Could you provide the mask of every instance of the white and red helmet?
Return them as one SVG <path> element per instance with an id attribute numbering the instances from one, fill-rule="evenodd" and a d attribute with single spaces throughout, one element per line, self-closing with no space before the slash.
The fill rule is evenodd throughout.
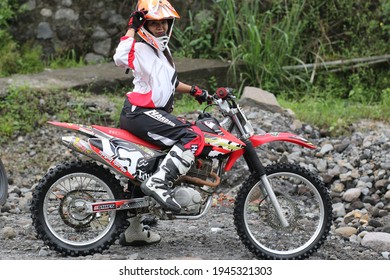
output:
<path id="1" fill-rule="evenodd" d="M 170 3 L 166 0 L 139 0 L 137 6 L 137 10 L 141 10 L 143 9 L 149 11 L 146 15 L 146 20 L 161 20 L 165 19 L 168 20 L 168 30 L 166 35 L 160 37 L 156 37 L 150 32 L 148 30 L 145 25 L 141 27 L 138 31 L 138 35 L 147 43 L 158 50 L 163 51 L 166 49 L 172 33 L 175 18 L 180 18 L 179 14 L 176 11 Z"/>

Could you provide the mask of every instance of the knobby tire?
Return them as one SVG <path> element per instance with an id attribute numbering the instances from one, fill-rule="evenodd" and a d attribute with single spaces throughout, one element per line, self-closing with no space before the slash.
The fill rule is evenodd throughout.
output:
<path id="1" fill-rule="evenodd" d="M 111 197 L 107 199 L 117 199 L 121 198 L 122 190 L 119 182 L 109 170 L 93 162 L 76 161 L 74 162 L 67 162 L 50 169 L 46 175 L 39 182 L 34 191 L 30 210 L 33 222 L 38 238 L 42 240 L 51 249 L 56 251 L 64 256 L 71 256 L 75 257 L 80 256 L 92 255 L 96 253 L 101 253 L 117 240 L 121 232 L 123 232 L 128 224 L 126 220 L 126 211 L 103 212 L 103 214 L 92 214 L 78 217 L 76 212 L 73 218 L 70 212 L 71 206 L 65 206 L 68 200 L 77 200 L 77 195 L 83 199 L 89 199 L 93 202 L 96 198 L 90 195 L 95 193 L 105 195 L 104 191 L 94 192 L 90 189 L 83 190 L 83 184 L 87 185 L 88 181 L 95 188 L 100 189 L 100 184 L 104 187 L 107 193 L 111 193 Z M 98 232 L 100 226 L 105 227 L 104 223 L 108 224 L 103 233 L 90 241 L 75 241 L 67 236 L 67 234 L 77 236 L 73 238 L 83 238 L 84 231 L 86 235 L 95 230 Z M 52 201 L 56 202 L 55 207 L 46 207 L 52 209 L 46 209 L 45 205 L 51 205 Z M 103 222 L 99 221 L 99 217 L 106 217 L 103 215 L 108 215 Z M 55 223 L 50 220 L 53 215 L 57 221 Z M 66 182 L 64 178 L 68 178 L 69 182 L 69 187 Z M 78 186 L 70 191 L 73 186 Z"/>
<path id="2" fill-rule="evenodd" d="M 260 189 L 258 185 L 262 184 L 258 176 L 254 173 L 244 182 L 237 194 L 234 211 L 234 221 L 237 232 L 244 245 L 259 259 L 281 260 L 286 259 L 306 259 L 316 251 L 324 242 L 328 235 L 332 222 L 332 207 L 328 189 L 320 178 L 308 170 L 296 164 L 278 163 L 266 167 L 267 176 L 290 225 L 286 229 L 281 226 L 271 204 L 267 202 L 266 195 Z M 294 186 L 295 181 L 300 182 Z"/>

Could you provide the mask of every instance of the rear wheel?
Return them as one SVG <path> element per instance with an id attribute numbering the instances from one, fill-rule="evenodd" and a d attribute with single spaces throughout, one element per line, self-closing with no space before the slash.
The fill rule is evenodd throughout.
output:
<path id="1" fill-rule="evenodd" d="M 262 183 L 257 176 L 251 175 L 239 191 L 237 195 L 234 212 L 235 225 L 240 238 L 247 248 L 260 259 L 305 259 L 318 249 L 327 237 L 332 223 L 332 211 L 331 200 L 327 189 L 322 181 L 316 176 L 301 166 L 293 164 L 279 163 L 266 167 L 266 173 L 276 197 L 289 224 L 289 227 L 283 227 L 279 221 L 275 211 L 261 185 Z"/>
<path id="2" fill-rule="evenodd" d="M 39 238 L 43 240 L 50 248 L 64 255 L 79 256 L 100 253 L 114 243 L 126 226 L 126 211 L 113 211 L 94 213 L 87 211 L 87 204 L 90 203 L 118 199 L 122 192 L 121 184 L 108 169 L 91 162 L 84 162 L 78 161 L 59 165 L 48 172 L 39 183 L 34 191 L 31 206 L 32 219 Z"/>

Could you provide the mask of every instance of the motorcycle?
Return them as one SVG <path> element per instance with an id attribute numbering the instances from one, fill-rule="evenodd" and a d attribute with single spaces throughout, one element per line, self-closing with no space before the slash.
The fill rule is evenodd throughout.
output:
<path id="1" fill-rule="evenodd" d="M 235 162 L 242 156 L 248 166 L 250 173 L 238 191 L 234 202 L 233 217 L 238 236 L 245 246 L 259 259 L 305 259 L 318 249 L 327 237 L 332 223 L 332 209 L 329 191 L 319 176 L 298 164 L 278 162 L 264 167 L 254 148 L 275 141 L 285 141 L 315 150 L 316 146 L 300 136 L 288 132 L 255 134 L 253 127 L 236 101 L 231 88 L 218 88 L 211 98 L 208 105 L 193 124 L 202 131 L 204 139 L 204 148 L 202 154 L 196 158 L 194 164 L 186 175 L 181 177 L 174 185 L 174 197 L 181 206 L 179 213 L 164 210 L 153 198 L 143 195 L 139 184 L 154 173 L 167 152 L 152 144 L 122 129 L 94 125 L 90 126 L 59 122 L 48 122 L 52 125 L 81 134 L 83 138 L 74 135 L 62 137 L 62 143 L 74 151 L 88 157 L 88 160 L 77 160 L 60 164 L 48 171 L 35 188 L 31 205 L 32 220 L 38 236 L 50 248 L 65 256 L 83 256 L 102 252 L 111 246 L 128 225 L 128 211 L 133 215 L 154 215 L 162 220 L 179 219 L 195 220 L 203 217 L 212 208 L 213 198 L 224 174 L 230 171 Z M 217 105 L 221 122 L 205 110 Z"/>
<path id="2" fill-rule="evenodd" d="M 4 205 L 6 201 L 8 193 L 8 181 L 5 169 L 1 159 L 0 160 L 0 206 Z"/>

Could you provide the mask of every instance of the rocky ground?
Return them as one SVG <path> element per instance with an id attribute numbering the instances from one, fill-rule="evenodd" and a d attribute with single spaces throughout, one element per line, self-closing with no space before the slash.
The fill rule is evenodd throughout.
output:
<path id="1" fill-rule="evenodd" d="M 260 111 L 255 107 L 245 107 L 249 117 L 257 130 L 274 131 L 290 131 L 306 137 L 319 147 L 316 151 L 306 150 L 291 144 L 273 143 L 258 151 L 266 164 L 278 161 L 297 162 L 322 176 L 331 193 L 333 205 L 334 221 L 330 235 L 323 246 L 309 259 L 316 260 L 389 260 L 390 241 L 390 124 L 363 122 L 351 125 L 351 135 L 338 138 L 329 138 L 325 132 L 295 120 L 290 114 L 284 114 Z M 54 128 L 48 126 L 40 129 L 31 134 L 20 136 L 1 148 L 1 158 L 7 170 L 9 178 L 9 198 L 0 213 L 0 259 L 30 260 L 65 259 L 44 246 L 43 242 L 36 238 L 29 211 L 29 204 L 34 186 L 50 166 L 72 157 L 68 150 L 58 143 L 59 132 Z M 240 242 L 233 226 L 232 206 L 227 205 L 216 205 L 204 218 L 194 221 L 160 221 L 152 229 L 157 231 L 164 237 L 159 244 L 147 247 L 125 248 L 116 244 L 102 254 L 77 258 L 82 259 L 216 259 L 249 260 L 255 258 Z M 234 196 L 247 173 L 239 161 L 232 173 L 224 178 L 221 192 Z M 190 114 L 184 117 L 191 119 L 194 115 Z"/>

